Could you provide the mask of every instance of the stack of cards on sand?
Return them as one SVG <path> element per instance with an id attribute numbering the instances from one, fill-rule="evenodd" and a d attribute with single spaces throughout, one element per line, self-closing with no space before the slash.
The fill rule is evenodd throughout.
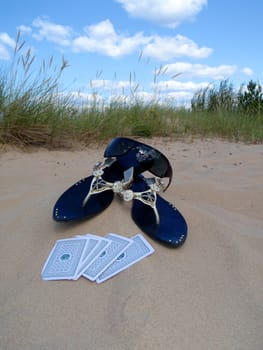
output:
<path id="1" fill-rule="evenodd" d="M 58 240 L 51 251 L 46 261 L 42 270 L 42 280 L 76 280 L 82 276 L 92 281 L 100 283 L 114 276 L 154 252 L 153 248 L 140 233 L 131 238 L 124 237 L 114 233 L 110 233 L 104 237 L 89 234 L 66 239 Z"/>

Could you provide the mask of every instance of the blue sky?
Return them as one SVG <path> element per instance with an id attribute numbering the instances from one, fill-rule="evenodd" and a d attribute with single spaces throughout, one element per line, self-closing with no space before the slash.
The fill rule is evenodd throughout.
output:
<path id="1" fill-rule="evenodd" d="M 36 57 L 35 66 L 40 65 L 52 55 L 55 63 L 61 61 L 62 54 L 69 64 L 62 77 L 61 82 L 63 88 L 73 92 L 81 92 L 81 96 L 88 98 L 95 90 L 101 96 L 130 95 L 130 90 L 147 101 L 157 96 L 161 99 L 170 98 L 180 103 L 188 104 L 195 90 L 228 78 L 237 88 L 250 80 L 262 82 L 263 41 L 261 37 L 262 31 L 263 1 L 259 0 L 126 0 L 10 0 L 2 2 L 0 16 L 0 67 L 10 64 L 17 31 L 21 30 L 21 40 L 25 40 L 27 45 Z"/>

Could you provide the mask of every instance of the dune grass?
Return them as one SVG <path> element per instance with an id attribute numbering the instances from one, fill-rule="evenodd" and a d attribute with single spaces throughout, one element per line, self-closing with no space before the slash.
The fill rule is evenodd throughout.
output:
<path id="1" fill-rule="evenodd" d="M 175 107 L 172 103 L 168 104 L 159 103 L 157 98 L 150 102 L 146 102 L 135 98 L 134 88 L 131 87 L 131 95 L 128 100 L 120 98 L 108 104 L 98 101 L 95 94 L 92 104 L 80 106 L 75 97 L 61 90 L 59 83 L 61 76 L 68 65 L 62 56 L 61 66 L 55 66 L 52 57 L 42 63 L 38 69 L 35 68 L 35 58 L 30 49 L 24 50 L 25 42 L 19 43 L 20 39 L 18 34 L 17 43 L 11 65 L 6 69 L 0 69 L 0 143 L 21 146 L 63 147 L 79 142 L 86 145 L 97 142 L 106 141 L 118 135 L 150 137 L 158 136 L 176 139 L 218 137 L 233 141 L 241 141 L 251 143 L 263 143 L 263 99 L 259 84 L 250 85 L 244 92 L 240 91 L 235 92 L 231 84 L 226 81 L 221 82 L 218 88 L 205 89 L 197 92 L 193 98 L 191 109 Z"/>

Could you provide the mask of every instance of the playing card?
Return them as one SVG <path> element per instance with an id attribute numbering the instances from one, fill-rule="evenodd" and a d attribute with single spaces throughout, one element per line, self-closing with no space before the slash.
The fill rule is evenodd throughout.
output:
<path id="1" fill-rule="evenodd" d="M 42 280 L 51 280 L 72 279 L 75 275 L 78 267 L 79 261 L 81 261 L 87 242 L 87 238 L 72 238 L 68 239 L 58 240 L 55 244 L 48 257 L 43 267 L 42 272 Z"/>
<path id="2" fill-rule="evenodd" d="M 85 277 L 94 282 L 98 276 L 118 257 L 121 255 L 124 250 L 128 248 L 128 247 L 132 242 L 132 240 L 113 233 L 109 233 L 105 238 L 109 239 L 111 242 L 93 262 L 89 266 L 82 274 Z"/>
<path id="3" fill-rule="evenodd" d="M 101 283 L 106 280 L 114 276 L 120 272 L 126 269 L 132 265 L 146 257 L 154 252 L 154 248 L 149 244 L 141 234 L 137 234 L 136 236 L 132 237 L 132 244 L 103 272 L 97 277 L 96 282 Z"/>
<path id="4" fill-rule="evenodd" d="M 82 275 L 83 271 L 87 269 L 89 266 L 98 256 L 110 243 L 111 241 L 107 239 L 102 237 L 89 234 L 84 236 L 88 241 L 83 255 L 81 261 L 79 262 L 77 270 L 75 275 L 73 279 L 76 280 Z"/>

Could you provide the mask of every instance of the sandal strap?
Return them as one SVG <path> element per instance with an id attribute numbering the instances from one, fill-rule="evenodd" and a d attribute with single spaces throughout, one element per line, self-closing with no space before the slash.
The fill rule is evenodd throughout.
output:
<path id="1" fill-rule="evenodd" d="M 108 190 L 112 190 L 115 194 L 116 193 L 120 194 L 124 189 L 128 188 L 131 183 L 133 179 L 133 168 L 128 169 L 124 173 L 124 179 L 120 181 L 110 182 L 103 179 L 102 176 L 104 173 L 104 169 L 112 165 L 117 159 L 111 158 L 105 158 L 104 161 L 100 161 L 96 163 L 93 169 L 93 178 L 91 182 L 90 188 L 88 193 L 84 199 L 81 207 L 85 207 L 89 199 L 92 195 L 100 193 Z"/>
<path id="2" fill-rule="evenodd" d="M 155 214 L 157 226 L 160 222 L 159 214 L 156 206 L 157 196 L 157 192 L 162 191 L 164 187 L 162 179 L 158 177 L 144 179 L 149 188 L 150 189 L 140 192 L 135 192 L 129 188 L 133 180 L 134 168 L 132 167 L 123 172 L 124 175 L 123 180 L 120 181 L 110 182 L 103 179 L 102 176 L 104 173 L 104 169 L 112 165 L 116 160 L 115 158 L 105 158 L 104 160 L 96 163 L 93 169 L 93 178 L 91 182 L 90 188 L 88 193 L 84 199 L 81 207 L 85 207 L 89 199 L 92 195 L 100 193 L 108 190 L 112 190 L 115 193 L 120 195 L 124 201 L 130 201 L 135 199 L 140 201 L 146 205 L 150 206 L 153 210 Z"/>
<path id="3" fill-rule="evenodd" d="M 146 183 L 150 188 L 151 189 L 156 192 L 164 191 L 165 189 L 165 185 L 162 179 L 158 177 L 154 177 L 150 178 L 146 178 L 145 181 Z"/>
<path id="4" fill-rule="evenodd" d="M 123 199 L 123 200 L 128 202 L 135 199 L 140 201 L 146 205 L 150 206 L 153 210 L 156 218 L 156 224 L 159 225 L 160 221 L 160 219 L 158 211 L 156 206 L 157 196 L 157 192 L 158 192 L 163 189 L 162 188 L 162 179 L 156 177 L 154 178 L 145 179 L 145 181 L 150 188 L 147 190 L 140 192 L 135 192 L 130 189 L 128 189 L 124 190 L 120 193 Z"/>

